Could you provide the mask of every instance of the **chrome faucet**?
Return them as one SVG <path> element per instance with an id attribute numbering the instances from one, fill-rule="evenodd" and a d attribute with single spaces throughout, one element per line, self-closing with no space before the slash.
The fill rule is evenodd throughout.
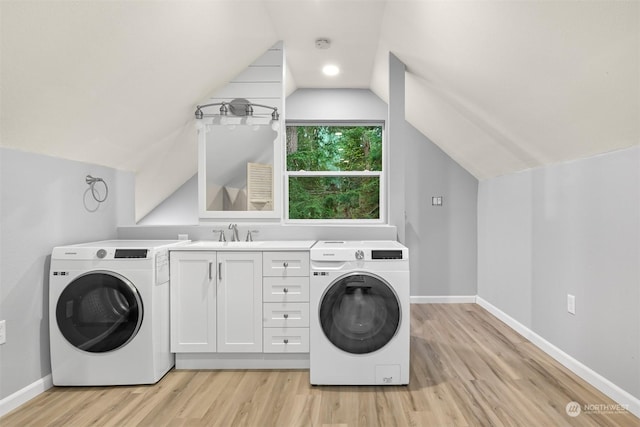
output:
<path id="1" fill-rule="evenodd" d="M 237 224 L 231 223 L 230 225 L 229 223 L 228 229 L 233 230 L 232 233 L 232 237 L 231 241 L 234 242 L 240 241 L 238 231 Z"/>
<path id="2" fill-rule="evenodd" d="M 247 231 L 246 240 L 248 242 L 252 242 L 253 240 L 253 234 L 260 232 L 257 230 L 249 230 Z"/>
<path id="3" fill-rule="evenodd" d="M 214 229 L 213 232 L 216 233 L 220 233 L 219 238 L 219 242 L 226 242 L 226 238 L 225 233 L 223 229 Z"/>

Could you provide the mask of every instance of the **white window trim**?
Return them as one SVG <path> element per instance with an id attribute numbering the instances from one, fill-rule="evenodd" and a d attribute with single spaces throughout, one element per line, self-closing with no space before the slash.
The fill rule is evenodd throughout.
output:
<path id="1" fill-rule="evenodd" d="M 283 136 L 282 165 L 282 172 L 284 189 L 282 198 L 284 203 L 283 216 L 283 224 L 300 225 L 387 225 L 387 191 L 386 172 L 388 168 L 387 155 L 387 137 L 385 121 L 319 121 L 286 121 Z M 382 171 L 287 171 L 286 126 L 382 126 Z M 380 218 L 376 219 L 289 219 L 289 177 L 312 177 L 314 176 L 379 176 L 379 206 Z"/>
<path id="2" fill-rule="evenodd" d="M 316 177 L 321 177 L 325 176 L 329 177 L 336 176 L 381 176 L 383 171 L 289 171 L 285 173 L 289 176 Z"/>

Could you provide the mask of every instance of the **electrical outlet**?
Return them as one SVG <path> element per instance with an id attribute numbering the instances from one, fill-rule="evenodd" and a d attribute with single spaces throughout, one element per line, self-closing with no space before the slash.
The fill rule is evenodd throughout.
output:
<path id="1" fill-rule="evenodd" d="M 2 344 L 6 343 L 6 320 L 2 320 L 1 322 L 0 320 L 0 344 Z"/>
<path id="2" fill-rule="evenodd" d="M 570 294 L 568 294 L 567 297 L 567 311 L 571 314 L 575 315 L 575 296 Z"/>

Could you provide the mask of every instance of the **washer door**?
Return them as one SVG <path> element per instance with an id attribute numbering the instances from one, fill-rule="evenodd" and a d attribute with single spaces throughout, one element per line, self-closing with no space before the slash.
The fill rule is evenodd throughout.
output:
<path id="1" fill-rule="evenodd" d="M 70 282 L 61 294 L 57 302 L 56 311 L 57 324 L 62 335 L 74 346 L 81 350 L 94 353 L 108 352 L 122 347 L 135 337 L 141 325 L 143 317 L 143 308 L 141 298 L 137 290 L 130 281 L 117 273 L 105 271 L 94 271 L 80 276 Z"/>
<path id="2" fill-rule="evenodd" d="M 390 285 L 381 278 L 368 273 L 354 273 L 342 277 L 331 284 L 321 299 L 319 311 L 320 323 L 325 336 L 337 347 L 349 353 L 356 354 L 364 354 L 373 352 L 385 346 L 395 335 L 400 325 L 400 302 Z"/>

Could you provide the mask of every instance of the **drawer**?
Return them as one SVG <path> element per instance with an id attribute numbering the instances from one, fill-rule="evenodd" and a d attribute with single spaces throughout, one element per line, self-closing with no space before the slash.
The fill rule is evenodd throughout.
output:
<path id="1" fill-rule="evenodd" d="M 264 353 L 309 353 L 309 328 L 265 328 L 263 337 Z"/>
<path id="2" fill-rule="evenodd" d="M 263 325 L 265 328 L 276 327 L 291 327 L 295 328 L 300 327 L 309 327 L 309 303 L 263 303 Z"/>
<path id="3" fill-rule="evenodd" d="M 270 276 L 283 277 L 292 276 L 309 276 L 309 252 L 263 252 L 263 276 Z"/>
<path id="4" fill-rule="evenodd" d="M 309 277 L 297 277 L 263 277 L 263 302 L 309 302 Z"/>

